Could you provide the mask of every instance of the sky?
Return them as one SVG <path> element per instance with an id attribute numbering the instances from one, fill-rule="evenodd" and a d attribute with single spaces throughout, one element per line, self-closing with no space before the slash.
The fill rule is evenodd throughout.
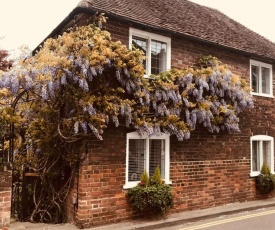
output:
<path id="1" fill-rule="evenodd" d="M 76 7 L 80 0 L 0 0 L 0 48 L 7 50 L 14 56 L 18 49 L 22 45 L 26 45 L 32 50 L 37 47 L 70 12 Z M 260 1 L 244 0 L 190 0 L 193 2 L 216 9 L 252 30 L 274 42 L 275 42 L 275 15 L 274 11 L 275 7 L 275 0 L 264 0 Z"/>
<path id="2" fill-rule="evenodd" d="M 69 14 L 78 4 L 81 0 L 0 0 L 0 48 L 7 50 L 12 54 L 18 50 L 21 45 L 27 45 L 32 50 L 36 48 L 56 27 L 61 21 L 66 18 Z"/>

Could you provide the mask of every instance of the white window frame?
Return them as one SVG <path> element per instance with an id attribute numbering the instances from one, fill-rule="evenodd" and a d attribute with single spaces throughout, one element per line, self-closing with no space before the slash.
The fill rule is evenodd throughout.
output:
<path id="1" fill-rule="evenodd" d="M 270 166 L 271 173 L 274 173 L 274 138 L 270 136 L 264 135 L 255 135 L 250 138 L 250 143 L 251 159 L 251 169 L 250 176 L 253 177 L 258 176 L 260 173 L 260 171 L 256 171 L 252 171 L 253 161 L 253 154 L 252 156 L 253 147 L 252 142 L 255 141 L 259 141 L 261 142 L 260 145 L 260 169 L 261 171 L 261 169 L 263 162 L 262 144 L 262 141 L 270 141 L 271 146 L 269 147 L 271 148 L 270 153 L 271 154 L 270 158 L 271 164 L 271 168 Z"/>
<path id="2" fill-rule="evenodd" d="M 149 173 L 149 140 L 154 139 L 158 139 L 165 140 L 165 168 L 165 178 L 162 178 L 166 184 L 171 184 L 170 177 L 170 136 L 169 134 L 161 133 L 162 134 L 157 136 L 155 135 L 148 137 L 145 133 L 144 135 L 140 135 L 136 132 L 130 132 L 132 133 L 127 133 L 126 152 L 126 166 L 125 185 L 122 187 L 125 189 L 131 188 L 137 186 L 140 181 L 141 180 L 135 181 L 129 181 L 129 175 L 128 171 L 129 163 L 129 140 L 132 139 L 145 139 L 146 141 L 146 158 L 145 162 L 146 162 L 145 166 L 145 170 Z M 139 177 L 141 175 L 138 175 L 138 179 Z"/>
<path id="3" fill-rule="evenodd" d="M 274 98 L 273 95 L 273 80 L 272 65 L 270 64 L 265 63 L 253 60 L 250 60 L 250 85 L 252 89 L 252 65 L 254 66 L 258 66 L 260 71 L 259 76 L 259 84 L 260 82 L 259 92 L 251 92 L 252 95 L 256 95 L 264 97 L 269 97 Z M 270 71 L 270 78 L 269 85 L 270 89 L 270 94 L 262 93 L 262 84 L 261 86 L 262 80 L 262 76 L 261 67 L 264 67 L 269 69 Z"/>
<path id="4" fill-rule="evenodd" d="M 130 27 L 129 32 L 129 37 L 130 35 L 129 42 L 129 48 L 132 49 L 132 37 L 135 36 L 149 40 L 148 41 L 148 47 L 146 59 L 146 72 L 145 77 L 148 78 L 151 74 L 151 40 L 154 40 L 166 43 L 167 45 L 167 50 L 166 71 L 171 69 L 171 38 L 164 36 L 148 32 L 140 30 L 133 28 Z"/>

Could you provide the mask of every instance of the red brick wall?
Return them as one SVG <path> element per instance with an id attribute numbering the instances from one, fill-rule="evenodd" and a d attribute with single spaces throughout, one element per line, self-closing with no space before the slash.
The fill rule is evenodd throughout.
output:
<path id="1" fill-rule="evenodd" d="M 12 178 L 11 171 L 4 171 L 0 166 L 0 228 L 3 227 L 9 226 L 10 222 L 11 208 L 11 198 L 12 182 Z"/>
<path id="2" fill-rule="evenodd" d="M 125 137 L 126 131 L 119 128 L 115 128 L 111 131 L 106 133 L 103 141 L 95 140 L 90 141 L 88 147 L 89 151 L 80 166 L 80 170 L 78 194 L 78 201 L 77 210 L 75 216 L 76 225 L 87 227 L 108 223 L 113 223 L 131 218 L 131 212 L 125 198 L 125 191 L 122 189 L 125 182 L 125 161 L 126 157 L 125 153 L 126 143 Z M 75 190 L 70 194 L 76 194 L 76 186 Z M 72 200 L 71 195 L 69 200 Z"/>
<path id="3" fill-rule="evenodd" d="M 172 212 L 205 208 L 237 202 L 241 202 L 264 198 L 256 193 L 254 178 L 250 178 L 250 136 L 254 135 L 265 134 L 275 137 L 275 129 L 273 125 L 275 121 L 275 114 L 273 110 L 274 99 L 255 96 L 255 108 L 246 115 L 241 116 L 240 121 L 241 132 L 236 134 L 221 133 L 217 134 L 211 134 L 202 129 L 191 133 L 191 138 L 180 143 L 175 137 L 171 137 L 170 162 L 171 160 L 170 175 L 175 195 L 175 205 Z M 86 227 L 116 222 L 132 218 L 131 210 L 127 203 L 123 186 L 125 182 L 126 134 L 129 130 L 118 128 L 113 128 L 105 131 L 103 141 L 91 140 L 88 147 L 88 154 L 81 164 L 79 173 L 78 200 L 77 209 L 74 216 L 78 225 Z M 197 58 L 203 55 L 210 55 L 218 57 L 222 62 L 230 65 L 233 72 L 239 74 L 249 82 L 249 58 L 237 53 L 203 44 L 195 43 L 182 38 L 172 36 L 172 66 L 178 68 L 184 67 L 196 62 Z M 108 21 L 107 29 L 112 33 L 113 40 L 120 40 L 128 46 L 129 25 Z M 69 196 L 70 203 L 77 192 L 76 185 Z M 70 214 L 72 219 L 72 205 L 70 204 L 71 209 Z"/>
<path id="4" fill-rule="evenodd" d="M 255 195 L 255 189 L 254 180 L 249 177 L 250 167 L 250 161 L 249 138 L 248 136 L 243 139 L 237 135 L 220 134 L 214 135 L 210 135 L 206 132 L 202 132 L 191 133 L 192 139 L 183 142 L 179 142 L 173 138 L 171 144 L 171 178 L 175 192 L 175 210 L 190 210 L 211 207 L 234 202 L 242 202 L 254 199 Z"/>

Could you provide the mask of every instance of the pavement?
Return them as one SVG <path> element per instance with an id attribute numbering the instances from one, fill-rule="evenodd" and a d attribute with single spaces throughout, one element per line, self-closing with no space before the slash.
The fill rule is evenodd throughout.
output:
<path id="1" fill-rule="evenodd" d="M 86 230 L 126 230 L 151 230 L 168 227 L 179 225 L 187 223 L 194 222 L 204 219 L 213 218 L 231 214 L 238 213 L 271 207 L 275 207 L 275 198 L 268 198 L 270 199 L 259 200 L 240 203 L 234 203 L 216 207 L 206 209 L 190 211 L 185 211 L 183 212 L 170 214 L 164 218 L 155 219 L 149 220 L 136 219 L 124 222 L 108 225 L 98 227 L 86 228 Z M 38 223 L 20 222 L 12 222 L 7 230 L 23 230 L 27 229 L 32 230 L 74 230 L 78 229 L 75 225 L 67 223 L 65 224 L 55 224 L 57 225 L 49 224 Z"/>

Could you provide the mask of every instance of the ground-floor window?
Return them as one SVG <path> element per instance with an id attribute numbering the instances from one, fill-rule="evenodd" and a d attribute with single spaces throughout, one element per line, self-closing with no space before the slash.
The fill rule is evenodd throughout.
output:
<path id="1" fill-rule="evenodd" d="M 163 133 L 157 136 L 155 135 L 149 137 L 146 135 L 140 135 L 136 132 L 132 132 L 127 134 L 126 155 L 126 180 L 124 188 L 128 188 L 132 187 L 136 185 L 140 182 L 140 176 L 144 171 L 148 172 L 149 176 L 152 176 L 157 166 L 160 168 L 162 179 L 167 183 L 169 183 L 170 153 L 170 135 Z"/>
<path id="2" fill-rule="evenodd" d="M 274 173 L 274 138 L 270 136 L 262 135 L 251 136 L 251 176 L 256 176 L 260 174 L 261 168 L 264 163 L 268 165 L 270 168 L 272 173 Z"/>

